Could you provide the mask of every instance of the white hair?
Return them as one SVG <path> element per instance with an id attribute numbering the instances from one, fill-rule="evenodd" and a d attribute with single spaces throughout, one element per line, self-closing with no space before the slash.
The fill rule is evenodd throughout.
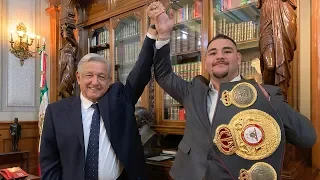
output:
<path id="1" fill-rule="evenodd" d="M 78 72 L 81 72 L 82 68 L 82 65 L 86 63 L 91 61 L 100 62 L 106 65 L 107 67 L 107 72 L 108 78 L 111 78 L 111 66 L 110 61 L 106 60 L 103 56 L 100 55 L 95 53 L 89 53 L 87 54 L 81 58 L 81 59 L 78 64 L 77 69 Z"/>

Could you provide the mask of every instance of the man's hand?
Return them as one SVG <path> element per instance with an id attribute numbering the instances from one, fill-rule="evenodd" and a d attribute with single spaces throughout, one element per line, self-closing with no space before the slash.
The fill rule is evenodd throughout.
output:
<path id="1" fill-rule="evenodd" d="M 147 14 L 150 19 L 150 24 L 155 24 L 156 18 L 161 14 L 165 12 L 165 9 L 163 5 L 158 1 L 154 2 L 153 2 L 148 6 L 147 10 Z"/>
<path id="2" fill-rule="evenodd" d="M 169 39 L 170 37 L 170 35 L 174 25 L 174 13 L 172 9 L 170 9 L 170 12 L 169 17 L 166 13 L 162 13 L 158 16 L 157 16 L 155 25 L 160 39 Z"/>

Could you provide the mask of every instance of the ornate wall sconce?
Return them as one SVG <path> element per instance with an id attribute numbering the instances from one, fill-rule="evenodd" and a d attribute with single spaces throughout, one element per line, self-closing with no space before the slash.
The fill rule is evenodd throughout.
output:
<path id="1" fill-rule="evenodd" d="M 36 36 L 34 33 L 28 32 L 26 27 L 22 22 L 18 24 L 16 28 L 16 32 L 18 36 L 19 39 L 15 41 L 13 40 L 12 31 L 11 34 L 11 40 L 9 41 L 11 45 L 11 47 L 10 52 L 18 58 L 20 59 L 20 61 L 21 67 L 24 63 L 24 59 L 25 60 L 33 56 L 33 55 L 31 54 L 36 53 L 29 50 L 29 46 L 31 46 Z M 37 44 L 36 48 L 38 52 L 39 46 L 39 40 L 40 38 L 41 37 L 37 36 Z M 30 38 L 30 42 L 29 40 Z"/>

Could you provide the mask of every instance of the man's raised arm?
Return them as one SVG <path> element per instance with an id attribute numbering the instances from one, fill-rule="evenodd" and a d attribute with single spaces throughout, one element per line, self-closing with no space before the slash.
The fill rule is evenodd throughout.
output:
<path id="1" fill-rule="evenodd" d="M 161 88 L 180 103 L 183 104 L 183 100 L 185 96 L 187 96 L 188 87 L 189 83 L 181 78 L 175 74 L 172 70 L 170 59 L 170 50 L 169 41 L 171 32 L 173 28 L 174 22 L 174 18 L 173 11 L 170 11 L 170 17 L 165 13 L 163 13 L 156 18 L 156 29 L 158 33 L 158 40 L 156 43 L 156 50 L 154 58 L 154 68 L 155 78 Z"/>
<path id="2" fill-rule="evenodd" d="M 151 67 L 153 63 L 154 52 L 154 48 L 155 40 L 157 35 L 157 31 L 149 26 L 148 32 L 146 36 L 137 61 L 131 72 L 129 74 L 126 81 L 125 89 L 124 93 L 126 98 L 134 104 L 138 101 L 139 98 L 142 94 L 145 87 L 148 83 L 151 77 Z M 160 14 L 164 12 L 164 9 L 154 9 L 154 7 L 153 3 L 148 6 L 147 12 L 149 15 L 152 14 L 151 23 L 154 24 L 154 18 Z"/>

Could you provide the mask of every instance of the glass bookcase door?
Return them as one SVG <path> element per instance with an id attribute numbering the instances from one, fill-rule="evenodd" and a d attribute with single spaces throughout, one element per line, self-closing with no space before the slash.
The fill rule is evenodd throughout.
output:
<path id="1" fill-rule="evenodd" d="M 110 60 L 110 48 L 109 50 L 110 44 L 110 37 L 108 28 L 104 27 L 99 28 L 95 29 L 92 32 L 91 37 L 88 38 L 88 43 L 89 45 L 88 52 L 92 53 L 96 53 L 101 55 L 107 59 L 108 60 Z"/>
<path id="2" fill-rule="evenodd" d="M 140 45 L 140 21 L 134 16 L 130 16 L 119 20 L 119 24 L 117 26 L 114 31 L 114 60 L 115 66 L 114 77 L 115 81 L 119 81 L 126 85 L 127 77 L 131 71 L 137 61 L 141 46 Z M 136 105 L 138 107 L 141 103 L 141 97 Z"/>
<path id="3" fill-rule="evenodd" d="M 170 43 L 172 68 L 175 73 L 183 79 L 187 81 L 191 81 L 193 77 L 202 73 L 201 66 L 201 33 L 202 11 L 202 1 L 184 0 L 177 1 L 173 1 L 171 7 L 174 11 L 175 15 L 175 25 L 171 35 Z M 185 121 L 185 108 L 169 95 L 165 92 L 163 92 L 163 114 L 162 118 L 166 121 Z"/>
<path id="4" fill-rule="evenodd" d="M 129 73 L 132 69 L 138 57 L 138 55 L 140 51 L 140 22 L 136 20 L 134 16 L 133 16 L 121 20 L 115 30 L 115 51 L 114 56 L 116 69 L 115 72 L 115 80 L 118 81 L 122 82 L 124 85 L 126 82 L 126 80 Z"/>
<path id="5" fill-rule="evenodd" d="M 258 83 L 262 83 L 262 77 L 260 68 L 259 41 L 260 15 L 260 10 L 256 6 L 257 0 L 213 0 L 213 5 L 214 9 L 213 14 L 213 36 L 220 34 L 224 34 L 234 39 L 237 44 L 237 49 L 241 52 L 242 56 L 242 63 L 240 69 L 240 73 L 244 78 L 249 79 L 255 79 Z"/>

